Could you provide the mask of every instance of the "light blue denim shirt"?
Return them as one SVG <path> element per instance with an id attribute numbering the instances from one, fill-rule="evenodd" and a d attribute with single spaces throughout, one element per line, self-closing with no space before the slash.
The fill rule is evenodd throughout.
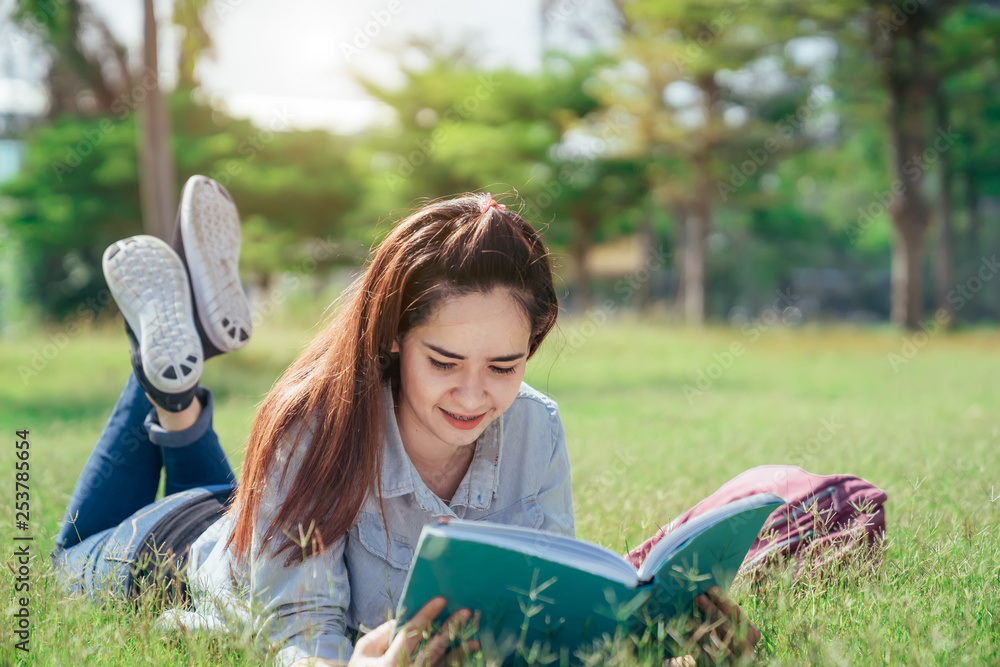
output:
<path id="1" fill-rule="evenodd" d="M 196 612 L 169 611 L 160 622 L 168 628 L 180 625 L 240 632 L 279 647 L 276 664 L 286 665 L 308 655 L 347 662 L 353 650 L 347 630 L 369 631 L 393 615 L 423 525 L 443 517 L 484 520 L 574 535 L 570 469 L 564 431 L 556 403 L 522 382 L 515 402 L 503 415 L 488 426 L 478 440 L 473 460 L 450 503 L 445 503 L 426 486 L 404 450 L 395 417 L 391 392 L 386 386 L 386 432 L 381 491 L 389 532 L 387 536 L 376 496 L 370 493 L 352 530 L 326 550 L 325 556 L 317 555 L 286 569 L 283 558 L 269 558 L 266 552 L 249 567 L 236 568 L 225 546 L 233 525 L 225 518 L 210 527 L 191 547 L 188 569 Z M 274 465 L 262 498 L 251 553 L 260 554 L 259 536 L 272 519 L 291 485 L 308 442 L 304 437 L 288 455 L 294 457 L 283 485 L 277 482 L 283 465 Z"/>

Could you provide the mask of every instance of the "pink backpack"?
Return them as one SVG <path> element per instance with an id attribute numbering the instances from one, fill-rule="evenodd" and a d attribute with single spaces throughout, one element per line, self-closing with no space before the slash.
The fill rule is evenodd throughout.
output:
<path id="1" fill-rule="evenodd" d="M 741 567 L 741 572 L 757 570 L 766 564 L 782 557 L 794 557 L 798 562 L 799 573 L 808 564 L 820 567 L 839 559 L 860 546 L 870 546 L 882 540 L 886 528 L 884 502 L 888 499 L 885 491 L 858 477 L 847 475 L 815 475 L 795 466 L 785 465 L 767 465 L 753 468 L 740 474 L 628 554 L 630 561 L 638 568 L 654 544 L 672 529 L 694 517 L 738 499 L 762 492 L 772 492 L 785 499 L 786 503 L 771 514 L 749 551 Z"/>

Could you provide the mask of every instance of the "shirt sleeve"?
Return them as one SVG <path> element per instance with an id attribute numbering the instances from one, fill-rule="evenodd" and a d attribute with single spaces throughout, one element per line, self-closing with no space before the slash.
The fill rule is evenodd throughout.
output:
<path id="1" fill-rule="evenodd" d="M 570 468 L 565 432 L 557 406 L 553 401 L 548 400 L 546 406 L 549 412 L 548 419 L 550 430 L 551 454 L 537 494 L 537 501 L 543 513 L 543 520 L 540 529 L 575 537 L 575 529 Z"/>
<path id="2" fill-rule="evenodd" d="M 294 448 L 287 474 L 281 479 L 284 458 L 277 458 L 269 473 L 262 495 L 251 548 L 252 559 L 249 575 L 251 603 L 255 611 L 258 638 L 280 648 L 274 664 L 283 667 L 303 657 L 320 657 L 346 663 L 351 657 L 353 645 L 346 635 L 345 614 L 350 602 L 349 582 L 344 557 L 345 535 L 326 548 L 324 555 L 318 552 L 285 568 L 287 551 L 276 557 L 275 553 L 281 536 L 274 538 L 262 551 L 261 538 L 287 496 L 308 445 L 308 438 L 303 437 Z"/>

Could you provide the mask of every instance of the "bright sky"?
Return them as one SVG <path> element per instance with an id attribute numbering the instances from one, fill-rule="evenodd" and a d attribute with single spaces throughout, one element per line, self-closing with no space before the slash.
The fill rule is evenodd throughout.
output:
<path id="1" fill-rule="evenodd" d="M 215 42 L 215 58 L 202 57 L 198 72 L 205 97 L 224 105 L 233 115 L 251 118 L 264 126 L 277 116 L 298 128 L 321 128 L 350 133 L 389 116 L 391 112 L 367 96 L 351 78 L 353 68 L 386 85 L 398 81 L 397 56 L 388 53 L 410 34 L 445 45 L 470 44 L 482 65 L 530 70 L 539 65 L 542 51 L 542 0 L 249 0 L 210 0 L 204 17 Z M 45 71 L 38 52 L 6 20 L 15 0 L 0 0 L 0 112 L 43 113 L 46 103 L 44 90 L 38 82 Z M 611 35 L 602 8 L 608 0 L 558 0 L 551 5 L 547 39 L 551 45 L 579 46 L 573 30 L 581 26 Z M 135 61 L 135 69 L 141 68 L 142 0 L 86 0 L 107 22 L 112 32 L 128 47 Z M 155 0 L 159 20 L 161 74 L 167 87 L 176 79 L 176 35 L 171 25 L 173 0 Z M 787 51 L 799 65 L 810 67 L 833 58 L 837 48 L 831 41 L 813 38 L 789 43 Z M 753 88 L 785 85 L 779 69 L 770 73 L 763 58 L 757 66 L 731 76 L 733 86 L 741 80 Z M 693 87 L 678 81 L 664 92 L 668 101 L 679 108 L 686 104 Z"/>
<path id="2" fill-rule="evenodd" d="M 466 0 L 281 0 L 211 0 L 206 17 L 216 46 L 216 58 L 202 60 L 198 72 L 207 95 L 221 95 L 231 113 L 265 122 L 278 112 L 290 114 L 297 127 L 320 127 L 341 131 L 357 130 L 385 113 L 352 82 L 349 71 L 352 66 L 387 84 L 397 79 L 394 59 L 385 53 L 406 34 L 417 34 L 444 43 L 472 43 L 486 65 L 531 69 L 538 65 L 541 49 L 539 0 L 512 0 L 477 2 Z M 137 55 L 141 45 L 142 1 L 88 0 L 105 19 L 113 33 Z M 0 71 L 0 108 L 36 104 L 24 79 L 32 77 Z M 176 47 L 172 35 L 161 29 L 161 64 L 176 64 Z M 173 0 L 155 0 L 162 27 L 169 24 Z M 0 0 L 0 17 L 7 14 L 13 0 Z M 0 44 L 5 50 L 12 40 L 0 29 Z M 173 71 L 164 82 L 172 82 Z"/>

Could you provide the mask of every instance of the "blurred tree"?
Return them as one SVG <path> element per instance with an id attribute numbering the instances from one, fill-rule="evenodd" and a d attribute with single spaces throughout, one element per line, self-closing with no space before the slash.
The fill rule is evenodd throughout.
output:
<path id="1" fill-rule="evenodd" d="M 22 298 L 50 318 L 94 314 L 110 303 L 101 273 L 102 251 L 116 239 L 142 232 L 137 164 L 135 115 L 96 118 L 61 117 L 48 126 L 35 127 L 25 138 L 25 159 L 20 174 L 0 188 L 0 196 L 9 198 L 10 206 L 0 209 L 0 220 L 23 249 Z M 277 272 L 291 272 L 297 276 L 318 275 L 336 262 L 355 263 L 354 246 L 341 246 L 345 214 L 357 205 L 361 189 L 345 158 L 353 141 L 321 132 L 292 131 L 288 123 L 261 128 L 195 102 L 188 91 L 178 91 L 169 98 L 179 170 L 183 179 L 197 172 L 214 177 L 230 189 L 247 224 L 243 270 L 265 288 Z M 80 304 L 91 304 L 88 310 L 80 310 Z"/>
<path id="2" fill-rule="evenodd" d="M 612 212 L 641 204 L 630 179 L 621 179 L 621 170 L 634 170 L 634 166 L 603 164 L 589 147 L 565 138 L 565 133 L 596 108 L 596 101 L 583 84 L 596 66 L 607 61 L 603 56 L 580 60 L 552 54 L 538 74 L 526 74 L 505 70 L 476 70 L 473 58 L 464 50 L 444 54 L 437 45 L 415 42 L 406 46 L 422 53 L 427 66 L 417 69 L 400 66 L 406 79 L 401 87 L 391 89 L 359 77 L 366 90 L 396 111 L 396 126 L 371 133 L 354 158 L 359 173 L 368 173 L 363 216 L 372 220 L 384 217 L 392 207 L 408 208 L 419 200 L 469 191 L 501 190 L 515 185 L 521 211 L 536 224 L 542 225 L 549 241 L 573 249 L 576 286 L 582 304 L 590 304 L 591 287 L 585 257 L 599 227 Z"/>
<path id="3" fill-rule="evenodd" d="M 20 174 L 0 188 L 0 196 L 9 196 L 12 206 L 4 212 L 3 224 L 18 241 L 23 253 L 21 264 L 27 273 L 20 280 L 23 302 L 37 305 L 44 315 L 57 318 L 75 315 L 93 317 L 110 303 L 101 272 L 101 259 L 104 249 L 115 240 L 139 232 L 139 197 L 136 171 L 135 128 L 132 115 L 114 122 L 108 117 L 79 119 L 65 114 L 48 126 L 37 127 L 25 137 L 26 153 Z"/>
<path id="4" fill-rule="evenodd" d="M 49 116 L 54 119 L 64 113 L 121 117 L 141 107 L 139 152 L 142 163 L 140 174 L 144 227 L 145 233 L 166 237 L 173 220 L 176 198 L 176 175 L 170 143 L 169 120 L 160 89 L 155 9 L 152 0 L 143 0 L 144 23 L 143 72 L 134 77 L 130 75 L 126 48 L 114 38 L 104 21 L 83 0 L 65 0 L 57 3 L 46 0 L 18 0 L 13 15 L 16 22 L 42 40 L 52 60 L 46 79 L 50 101 Z"/>
<path id="5" fill-rule="evenodd" d="M 214 56 L 214 42 L 208 29 L 204 15 L 210 0 L 176 0 L 174 5 L 173 24 L 181 30 L 178 59 L 179 70 L 178 89 L 194 89 L 199 83 L 195 70 L 200 58 Z"/>
<path id="6" fill-rule="evenodd" d="M 144 70 L 141 80 L 142 94 L 139 98 L 141 112 L 139 118 L 141 130 L 141 141 L 139 145 L 141 198 L 145 233 L 169 240 L 176 211 L 176 170 L 171 143 L 170 122 L 160 85 L 160 72 L 158 54 L 158 31 L 153 0 L 144 0 L 144 34 L 143 51 Z"/>
<path id="7" fill-rule="evenodd" d="M 738 191 L 748 179 L 783 150 L 773 129 L 765 126 L 755 117 L 755 108 L 768 104 L 768 97 L 801 97 L 803 90 L 791 84 L 779 86 L 769 93 L 765 88 L 742 92 L 734 74 L 757 60 L 780 53 L 785 41 L 796 35 L 795 19 L 773 11 L 772 3 L 724 2 L 693 0 L 664 3 L 653 0 L 618 0 L 622 31 L 619 62 L 600 77 L 600 96 L 609 117 L 626 115 L 632 118 L 615 142 L 611 149 L 621 155 L 642 156 L 649 160 L 648 184 L 658 204 L 673 211 L 678 219 L 676 244 L 681 276 L 678 298 L 685 321 L 696 325 L 705 321 L 706 239 L 716 205 Z M 750 157 L 750 173 L 741 166 Z"/>
<path id="8" fill-rule="evenodd" d="M 46 75 L 46 85 L 50 96 L 48 114 L 51 119 L 66 113 L 96 115 L 112 113 L 115 102 L 131 84 L 126 49 L 111 33 L 106 24 L 86 3 L 79 0 L 16 0 L 11 17 L 19 27 L 40 40 L 49 56 L 49 66 Z"/>
<path id="9" fill-rule="evenodd" d="M 540 220 L 545 218 L 541 205 L 546 204 L 554 224 L 549 227 L 548 239 L 568 249 L 572 262 L 571 266 L 574 292 L 571 306 L 579 312 L 595 307 L 596 298 L 589 258 L 593 245 L 598 241 L 641 231 L 646 241 L 643 261 L 649 261 L 656 245 L 642 175 L 643 163 L 629 158 L 616 159 L 571 153 L 553 163 L 547 187 L 524 208 L 529 220 Z M 649 279 L 629 289 L 629 296 L 637 296 L 635 305 L 641 309 L 649 302 Z"/>
<path id="10" fill-rule="evenodd" d="M 863 17 L 867 25 L 866 45 L 874 60 L 876 80 L 885 92 L 888 103 L 885 120 L 890 149 L 889 164 L 892 198 L 888 209 L 895 231 L 892 261 L 892 321 L 901 326 L 914 330 L 920 326 L 924 299 L 922 276 L 925 240 L 933 218 L 933 211 L 926 192 L 929 175 L 939 167 L 945 179 L 942 197 L 946 225 L 941 236 L 944 246 L 938 255 L 938 297 L 947 300 L 948 286 L 955 284 L 951 266 L 951 163 L 947 154 L 958 138 L 950 129 L 948 101 L 940 98 L 944 79 L 986 59 L 995 60 L 997 53 L 996 37 L 998 26 L 996 12 L 980 2 L 928 1 L 897 5 L 888 0 L 870 0 L 859 5 L 846 0 L 848 31 L 842 33 L 846 39 L 851 34 L 852 18 Z M 967 10 L 979 15 L 974 21 L 961 21 L 959 15 Z M 944 166 L 933 166 L 943 154 Z"/>
<path id="11" fill-rule="evenodd" d="M 982 189 L 994 195 L 1000 192 L 998 177 L 1000 161 L 995 152 L 977 147 L 982 137 L 988 137 L 987 146 L 1000 139 L 1000 72 L 997 40 L 1000 36 L 1000 12 L 983 3 L 963 3 L 943 20 L 939 30 L 932 36 L 935 55 L 933 121 L 936 128 L 944 130 L 953 139 L 940 154 L 937 167 L 939 178 L 938 196 L 939 234 L 934 250 L 935 300 L 938 308 L 946 311 L 950 318 L 975 319 L 989 312 L 997 313 L 997 309 L 984 298 L 977 298 L 974 303 L 967 304 L 955 298 L 956 265 L 964 277 L 972 276 L 979 268 L 982 256 L 977 194 Z M 964 212 L 956 196 L 961 186 L 965 191 L 964 225 L 959 225 L 959 214 Z M 959 254 L 958 240 L 964 232 L 966 237 Z M 1000 298 L 1000 289 L 993 288 L 994 295 Z"/>

